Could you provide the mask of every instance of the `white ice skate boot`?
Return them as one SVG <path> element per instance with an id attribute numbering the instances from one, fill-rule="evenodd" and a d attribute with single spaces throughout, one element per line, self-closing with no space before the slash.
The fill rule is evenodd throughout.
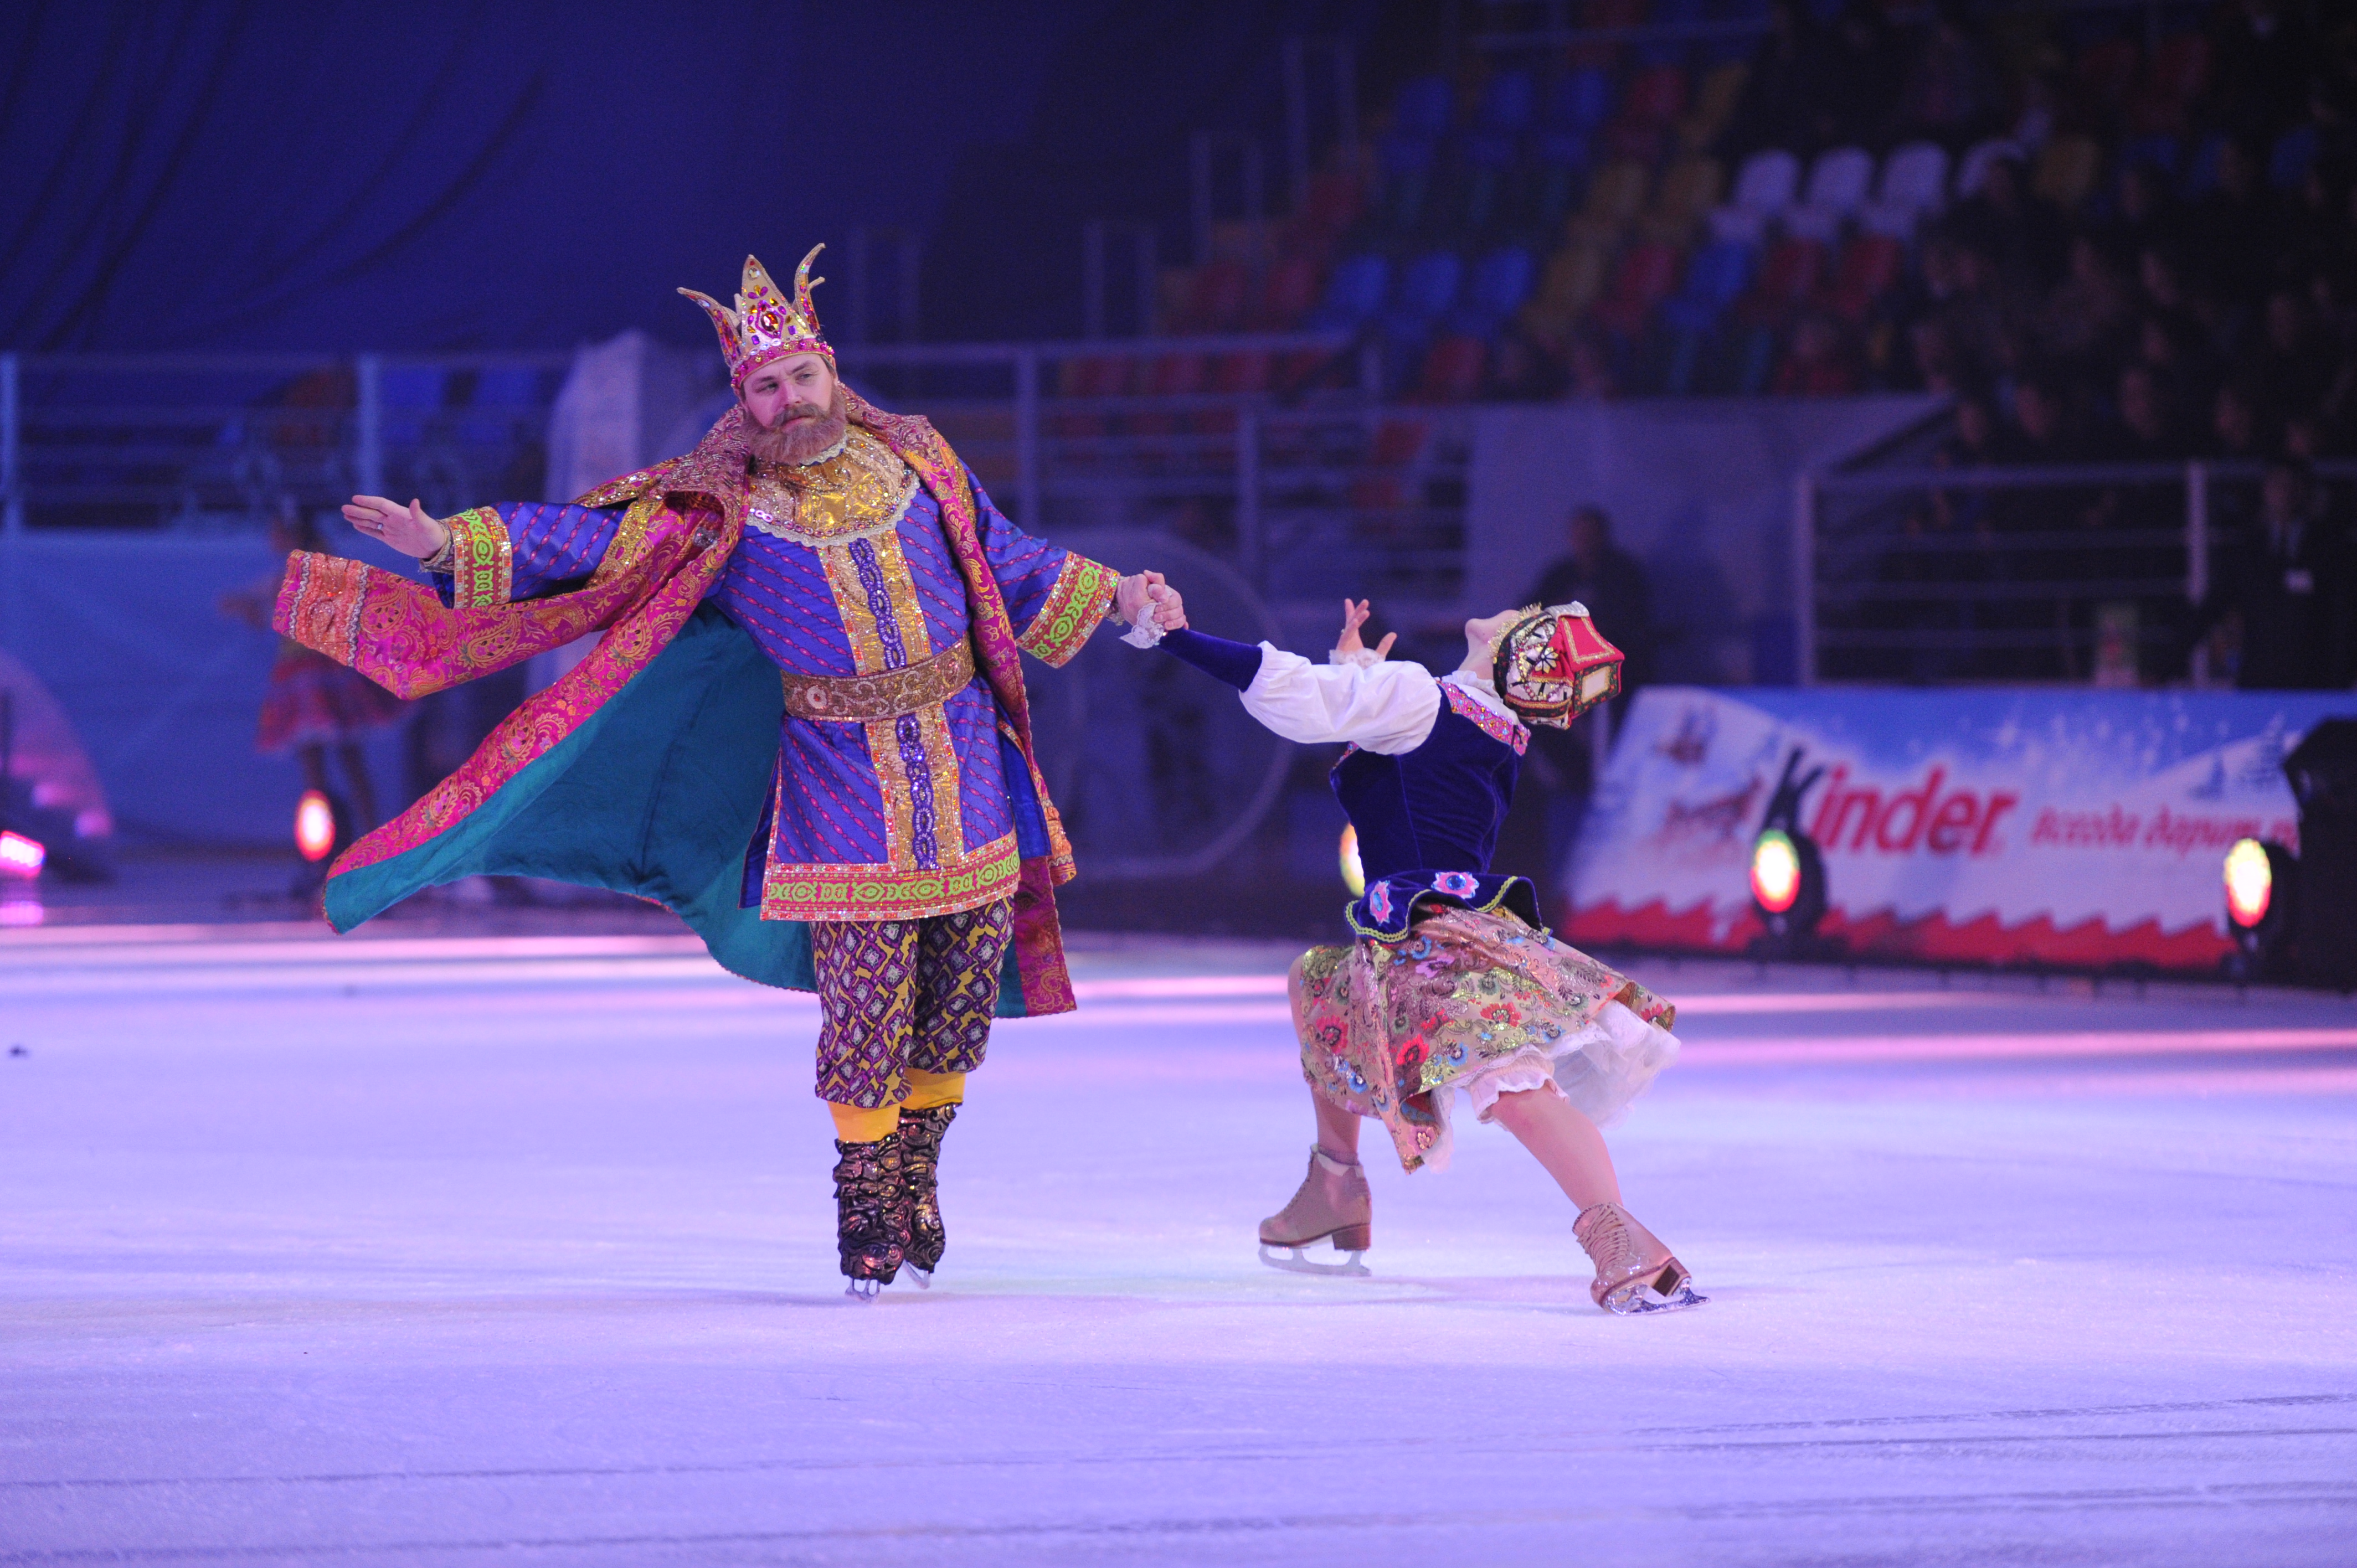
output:
<path id="1" fill-rule="evenodd" d="M 1261 1222 L 1259 1259 L 1272 1267 L 1296 1272 L 1363 1277 L 1370 1274 L 1361 1259 L 1372 1240 L 1372 1197 L 1361 1165 L 1338 1160 L 1313 1145 L 1305 1181 L 1284 1210 Z M 1319 1240 L 1330 1240 L 1336 1251 L 1349 1254 L 1340 1263 L 1310 1262 L 1302 1249 Z"/>
<path id="2" fill-rule="evenodd" d="M 1619 1316 L 1695 1306 L 1708 1300 L 1693 1292 L 1690 1275 L 1670 1250 L 1618 1204 L 1604 1201 L 1581 1211 L 1575 1223 L 1575 1236 L 1598 1270 L 1589 1290 L 1597 1305 Z"/>

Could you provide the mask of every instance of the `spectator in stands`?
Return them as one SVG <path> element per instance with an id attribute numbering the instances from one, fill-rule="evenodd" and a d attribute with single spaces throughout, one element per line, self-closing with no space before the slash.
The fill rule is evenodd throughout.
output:
<path id="1" fill-rule="evenodd" d="M 1793 328 L 1791 344 L 1776 368 L 1769 390 L 1778 396 L 1847 395 L 1859 390 L 1860 375 L 1857 358 L 1835 320 L 1821 312 L 1809 312 L 1800 318 Z"/>
<path id="2" fill-rule="evenodd" d="M 2018 156 L 2008 154 L 1989 160 L 1978 189 L 1957 205 L 1948 224 L 1966 250 L 1986 256 L 1997 266 L 2000 285 L 2010 294 L 2038 298 L 2055 283 L 2061 273 L 2069 235 L 2060 214 L 2029 189 L 2025 168 Z"/>
<path id="3" fill-rule="evenodd" d="M 2219 374 L 2201 335 L 2180 318 L 2148 310 L 2137 324 L 2137 362 L 2152 372 L 2168 403 L 2183 414 L 2212 408 Z"/>
<path id="4" fill-rule="evenodd" d="M 1820 87 L 1812 102 L 1817 147 L 1886 144 L 1905 66 L 1903 47 L 1894 35 L 1883 7 L 1873 0 L 1851 0 L 1843 7 L 1826 40 Z"/>
<path id="5" fill-rule="evenodd" d="M 1555 560 L 1542 572 L 1528 598 L 1544 606 L 1578 600 L 1591 611 L 1598 627 L 1625 654 L 1622 706 L 1627 693 L 1652 678 L 1656 636 L 1648 574 L 1635 557 L 1613 543 L 1611 518 L 1602 507 L 1586 502 L 1573 510 L 1567 524 L 1568 554 Z"/>
<path id="6" fill-rule="evenodd" d="M 2260 338 L 2245 359 L 2242 370 L 2246 378 L 2267 388 L 2284 406 L 2299 413 L 2317 409 L 2332 384 L 2339 367 L 2333 347 L 2317 331 L 2307 300 L 2295 288 L 2278 288 L 2266 297 Z"/>
<path id="7" fill-rule="evenodd" d="M 2272 279 L 2275 263 L 2274 247 L 2279 239 L 2274 200 L 2265 183 L 2264 155 L 2254 145 L 2230 138 L 2218 153 L 2214 185 L 2194 206 L 2184 232 L 2195 242 L 2194 268 L 2206 284 L 2233 300 L 2249 300 L 2263 294 Z"/>
<path id="8" fill-rule="evenodd" d="M 2243 0 L 2239 5 L 2222 6 L 2212 41 L 2219 91 L 2215 96 L 2227 126 L 2242 137 L 2273 138 L 2287 112 L 2305 102 L 2315 59 L 2312 38 L 2283 0 Z"/>
<path id="9" fill-rule="evenodd" d="M 2093 233 L 2082 233 L 2070 243 L 2068 276 L 2047 298 L 2038 318 L 2040 347 L 2048 359 L 2067 366 L 2075 376 L 2095 379 L 2124 358 L 2133 307 L 2132 295 L 2115 260 Z"/>
<path id="10" fill-rule="evenodd" d="M 1909 65 L 1892 130 L 1895 141 L 1920 138 L 1941 142 L 1953 154 L 1995 129 L 2002 96 L 1996 74 L 1959 0 L 1940 0 Z"/>
<path id="11" fill-rule="evenodd" d="M 1799 0 L 1773 0 L 1767 12 L 1768 29 L 1749 65 L 1742 91 L 1721 142 L 1722 154 L 1732 164 L 1764 147 L 1807 150 L 1813 136 L 1813 104 L 1821 87 L 1822 46 Z"/>
<path id="12" fill-rule="evenodd" d="M 2260 524 L 2255 537 L 2215 561 L 2212 590 L 2193 618 L 2190 642 L 2222 626 L 2239 650 L 2233 660 L 2234 683 L 2241 689 L 2341 689 L 2357 675 L 2357 580 L 2347 527 L 2329 515 L 2309 465 L 2294 457 L 2271 462 L 2263 481 Z"/>
<path id="13" fill-rule="evenodd" d="M 2113 211 L 2104 230 L 2107 245 L 2115 254 L 2136 257 L 2147 247 L 2172 242 L 2177 238 L 2177 220 L 2167 182 L 2158 169 L 2146 163 L 2130 163 L 2120 172 Z"/>
<path id="14" fill-rule="evenodd" d="M 2086 526 L 2096 497 L 2081 488 L 2048 484 L 1999 491 L 1989 514 L 2000 545 L 1990 563 L 1993 579 L 2019 588 L 2056 584 L 2052 597 L 2004 596 L 1992 608 L 1991 619 L 2015 637 L 2016 647 L 1994 660 L 1989 673 L 2000 679 L 2029 680 L 2070 679 L 2073 674 L 2072 602 L 2059 585 L 2075 579 L 2083 562 L 2076 545 L 2063 547 L 2057 541 Z M 2079 460 L 2083 455 L 2069 432 L 2067 390 L 2050 371 L 2026 376 L 2015 392 L 2012 424 L 2001 445 L 2006 463 L 2014 466 L 2052 466 Z"/>

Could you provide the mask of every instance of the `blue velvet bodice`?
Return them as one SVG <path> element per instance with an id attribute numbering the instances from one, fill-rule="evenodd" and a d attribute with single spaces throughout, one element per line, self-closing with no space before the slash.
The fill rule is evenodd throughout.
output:
<path id="1" fill-rule="evenodd" d="M 1330 785 L 1356 831 L 1361 859 L 1369 883 L 1408 871 L 1487 872 L 1518 776 L 1521 758 L 1515 750 L 1443 702 L 1429 736 L 1414 750 L 1394 757 L 1352 748 L 1332 768 Z"/>

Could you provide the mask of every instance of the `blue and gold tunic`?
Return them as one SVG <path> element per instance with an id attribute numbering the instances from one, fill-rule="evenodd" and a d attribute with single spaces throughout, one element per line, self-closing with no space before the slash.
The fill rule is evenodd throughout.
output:
<path id="1" fill-rule="evenodd" d="M 743 538 L 705 599 L 752 637 L 785 676 L 833 680 L 964 670 L 964 681 L 889 716 L 823 719 L 785 713 L 769 807 L 748 856 L 744 903 L 776 919 L 903 919 L 974 908 L 1012 893 L 1022 854 L 1040 851 L 1018 841 L 1040 812 L 1030 773 L 992 690 L 963 655 L 971 620 L 965 581 L 943 531 L 938 500 L 889 447 L 856 426 L 833 454 L 798 469 L 761 465 L 754 477 Z M 969 469 L 984 553 L 1024 650 L 1053 666 L 1069 661 L 1111 610 L 1116 572 L 1024 533 L 992 505 Z M 624 510 L 505 502 L 449 519 L 465 560 L 503 560 L 510 601 L 575 589 L 596 577 L 625 520 Z M 471 535 L 494 530 L 507 549 L 485 549 Z M 450 599 L 454 582 L 442 574 L 436 583 Z"/>

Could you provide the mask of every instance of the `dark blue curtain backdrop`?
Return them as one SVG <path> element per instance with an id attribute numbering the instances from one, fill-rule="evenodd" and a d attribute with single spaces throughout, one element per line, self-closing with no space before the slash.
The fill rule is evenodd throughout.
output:
<path id="1" fill-rule="evenodd" d="M 0 344 L 21 351 L 559 348 L 634 326 L 684 342 L 707 330 L 675 285 L 728 295 L 747 249 L 784 269 L 811 244 L 862 224 L 931 230 L 962 153 L 1029 141 L 1046 73 L 1064 40 L 1114 9 L 1112 0 L 1020 0 L 881 5 L 721 0 L 676 5 L 147 3 L 0 5 Z"/>

